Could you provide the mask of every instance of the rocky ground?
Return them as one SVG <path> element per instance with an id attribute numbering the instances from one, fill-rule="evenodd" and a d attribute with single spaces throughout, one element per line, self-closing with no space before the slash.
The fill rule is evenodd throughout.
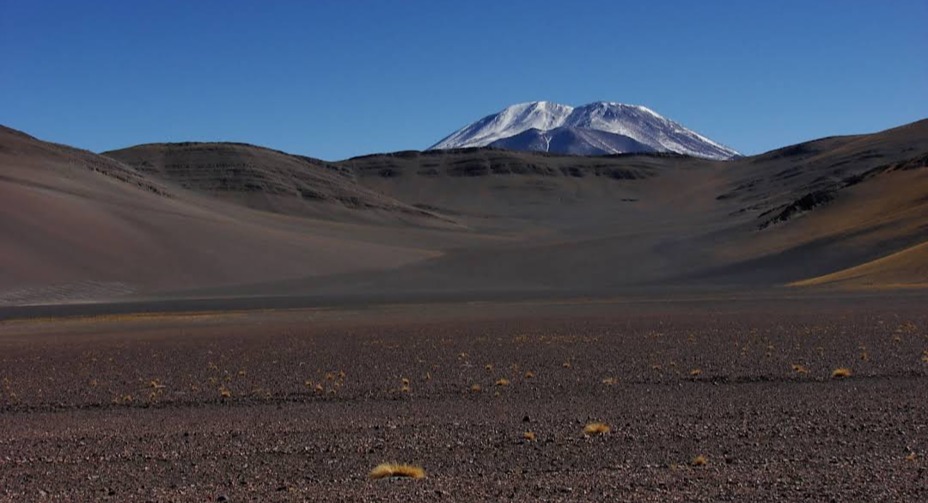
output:
<path id="1" fill-rule="evenodd" d="M 482 304 L 156 316 L 118 316 L 71 320 L 8 321 L 0 323 L 0 501 L 915 501 L 928 499 L 928 309 L 922 296 L 841 300 L 793 299 L 743 301 Z M 383 461 L 418 464 L 428 473 L 425 479 L 368 479 L 370 470 Z M 612 429 L 603 435 L 584 436 L 583 426 L 598 420 Z M 831 377 L 838 368 L 850 369 L 848 377 Z"/>

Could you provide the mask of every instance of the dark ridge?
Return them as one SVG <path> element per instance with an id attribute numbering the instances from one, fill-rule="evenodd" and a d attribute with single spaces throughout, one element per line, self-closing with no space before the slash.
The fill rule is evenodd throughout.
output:
<path id="1" fill-rule="evenodd" d="M 774 224 L 787 221 L 799 214 L 813 209 L 833 201 L 837 196 L 838 188 L 832 188 L 830 189 L 818 190 L 807 194 L 789 204 L 774 216 L 760 224 L 759 229 L 764 229 Z M 761 218 L 775 211 L 776 209 L 767 211 L 758 216 Z"/>
<path id="2" fill-rule="evenodd" d="M 757 218 L 763 218 L 777 211 L 775 216 L 766 220 L 757 227 L 762 230 L 774 224 L 787 221 L 802 213 L 807 212 L 831 202 L 837 198 L 840 191 L 886 173 L 897 171 L 904 171 L 928 167 L 928 153 L 920 156 L 900 162 L 885 164 L 844 178 L 823 188 L 808 193 L 786 205 L 768 210 L 760 214 Z M 879 158 L 884 156 L 864 153 L 859 159 Z M 721 199 L 730 194 L 724 194 L 716 198 Z M 831 166 L 841 165 L 846 163 L 842 162 Z M 815 180 L 824 180 L 824 176 Z"/>
<path id="3" fill-rule="evenodd" d="M 717 161 L 671 152 L 634 152 L 600 155 L 577 155 L 536 151 L 523 151 L 492 147 L 470 147 L 464 148 L 429 150 L 406 150 L 393 152 L 366 154 L 352 157 L 333 163 L 338 164 L 352 161 L 379 158 L 415 159 L 421 157 L 434 157 L 451 156 L 459 154 L 486 153 L 508 154 L 519 157 L 534 156 L 548 158 L 608 159 L 644 158 L 665 159 L 692 159 L 707 162 L 729 162 L 727 161 Z"/>

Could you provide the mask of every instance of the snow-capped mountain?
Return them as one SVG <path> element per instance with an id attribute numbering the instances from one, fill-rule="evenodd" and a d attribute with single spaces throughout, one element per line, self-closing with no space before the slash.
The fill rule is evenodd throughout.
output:
<path id="1" fill-rule="evenodd" d="M 488 116 L 453 133 L 429 148 L 442 149 L 490 146 L 519 150 L 547 151 L 556 153 L 594 155 L 635 152 L 671 152 L 711 159 L 725 160 L 740 155 L 736 151 L 713 141 L 666 118 L 645 107 L 611 102 L 596 102 L 576 108 L 544 101 L 511 105 L 499 113 Z"/>

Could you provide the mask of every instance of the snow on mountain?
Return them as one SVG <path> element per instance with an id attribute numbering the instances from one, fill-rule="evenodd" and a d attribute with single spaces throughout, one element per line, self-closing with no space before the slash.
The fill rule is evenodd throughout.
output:
<path id="1" fill-rule="evenodd" d="M 654 148 L 623 135 L 603 131 L 565 126 L 544 131 L 533 128 L 513 136 L 493 141 L 487 146 L 511 150 L 551 152 L 574 155 L 605 155 L 632 152 L 655 152 Z"/>
<path id="2" fill-rule="evenodd" d="M 715 142 L 645 107 L 611 102 L 597 102 L 575 108 L 544 101 L 513 105 L 496 114 L 488 116 L 459 130 L 429 148 L 440 149 L 492 146 L 517 150 L 542 150 L 566 154 L 646 152 L 652 151 L 677 153 L 699 157 L 723 160 L 738 156 L 738 152 Z"/>
<path id="3" fill-rule="evenodd" d="M 443 149 L 487 146 L 494 141 L 512 136 L 530 129 L 548 130 L 561 126 L 569 114 L 573 111 L 573 107 L 542 101 L 523 103 L 510 106 L 498 113 L 486 117 L 455 132 L 431 147 L 429 149 Z"/>

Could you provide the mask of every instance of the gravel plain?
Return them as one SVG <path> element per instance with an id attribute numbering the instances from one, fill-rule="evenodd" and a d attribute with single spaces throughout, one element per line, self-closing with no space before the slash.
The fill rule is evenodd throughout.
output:
<path id="1" fill-rule="evenodd" d="M 0 501 L 928 501 L 928 306 L 920 296 L 843 299 L 807 299 L 535 303 L 383 306 L 371 308 L 156 315 L 7 321 L 0 323 Z M 368 479 L 369 470 L 385 461 L 416 464 L 427 472 L 425 479 Z M 611 426 L 605 435 L 584 436 L 583 426 L 596 420 Z M 831 377 L 837 368 L 850 369 L 850 377 Z"/>

